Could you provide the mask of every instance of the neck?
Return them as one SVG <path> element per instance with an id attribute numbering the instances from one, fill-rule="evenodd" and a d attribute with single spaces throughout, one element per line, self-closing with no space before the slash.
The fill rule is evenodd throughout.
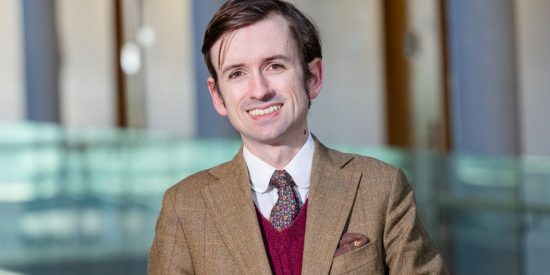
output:
<path id="1" fill-rule="evenodd" d="M 248 141 L 243 140 L 243 142 L 246 147 L 250 152 L 270 165 L 279 170 L 284 168 L 293 158 L 299 151 L 303 146 L 307 140 L 309 136 L 309 132 L 305 130 L 305 134 L 300 136 L 293 139 L 289 142 L 283 143 L 256 143 Z"/>

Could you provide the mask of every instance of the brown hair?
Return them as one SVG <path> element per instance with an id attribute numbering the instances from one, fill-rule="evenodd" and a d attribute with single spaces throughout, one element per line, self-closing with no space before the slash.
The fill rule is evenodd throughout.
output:
<path id="1" fill-rule="evenodd" d="M 225 35 L 238 29 L 249 26 L 264 19 L 269 15 L 274 14 L 278 14 L 284 17 L 288 23 L 290 30 L 298 48 L 301 60 L 304 77 L 304 81 L 309 80 L 312 75 L 307 64 L 316 58 L 322 58 L 322 49 L 318 31 L 312 21 L 310 20 L 293 5 L 287 2 L 278 0 L 227 0 L 220 8 L 209 23 L 205 32 L 202 50 L 208 69 L 217 86 L 217 74 L 212 63 L 210 51 L 216 41 Z"/>

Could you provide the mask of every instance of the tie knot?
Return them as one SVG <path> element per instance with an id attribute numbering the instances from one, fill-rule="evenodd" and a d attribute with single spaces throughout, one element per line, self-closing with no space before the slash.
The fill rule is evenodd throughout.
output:
<path id="1" fill-rule="evenodd" d="M 287 186 L 292 187 L 294 186 L 294 182 L 292 178 L 289 173 L 285 170 L 275 170 L 271 178 L 270 182 L 275 188 L 280 189 L 281 187 L 285 187 Z"/>

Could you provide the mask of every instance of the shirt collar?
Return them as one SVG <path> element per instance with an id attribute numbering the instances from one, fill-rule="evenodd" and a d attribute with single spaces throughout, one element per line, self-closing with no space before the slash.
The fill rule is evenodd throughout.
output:
<path id="1" fill-rule="evenodd" d="M 311 169 L 312 165 L 314 150 L 314 142 L 311 134 L 309 134 L 308 138 L 303 146 L 288 164 L 284 168 L 292 177 L 298 188 L 306 189 L 309 188 L 310 184 Z M 248 167 L 251 183 L 251 187 L 255 192 L 264 193 L 269 190 L 269 182 L 273 173 L 276 169 L 253 154 L 243 145 L 243 155 Z"/>

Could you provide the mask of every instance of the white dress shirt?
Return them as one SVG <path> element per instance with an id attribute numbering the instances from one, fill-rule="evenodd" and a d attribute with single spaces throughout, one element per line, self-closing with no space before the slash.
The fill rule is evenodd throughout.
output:
<path id="1" fill-rule="evenodd" d="M 278 198 L 277 189 L 269 184 L 272 175 L 276 169 L 253 154 L 244 145 L 243 152 L 244 158 L 248 167 L 254 203 L 265 218 L 269 219 L 271 211 Z M 287 171 L 293 179 L 296 185 L 295 190 L 299 196 L 300 203 L 303 205 L 307 198 L 309 192 L 311 172 L 314 150 L 314 143 L 311 133 L 304 145 L 289 163 L 283 169 Z"/>

